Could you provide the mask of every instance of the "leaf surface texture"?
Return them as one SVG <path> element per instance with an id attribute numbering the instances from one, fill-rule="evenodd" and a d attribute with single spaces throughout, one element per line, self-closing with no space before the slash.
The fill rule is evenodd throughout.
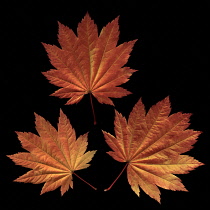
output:
<path id="1" fill-rule="evenodd" d="M 42 117 L 36 114 L 35 113 L 36 120 L 35 122 L 38 135 L 28 132 L 17 132 L 18 137 L 21 143 L 23 148 L 29 152 L 22 152 L 7 156 L 10 158 L 18 165 L 32 169 L 25 174 L 14 180 L 18 182 L 32 183 L 34 184 L 45 183 L 42 189 L 41 194 L 50 191 L 54 190 L 59 187 L 61 187 L 61 194 L 63 195 L 69 188 L 69 187 L 73 188 L 73 183 L 72 176 L 74 171 L 84 169 L 88 167 L 90 162 L 96 151 L 90 151 L 86 152 L 87 146 L 88 145 L 87 140 L 88 133 L 80 136 L 76 139 L 75 131 L 72 127 L 69 120 L 61 110 L 58 125 L 58 131 L 47 121 Z"/>
<path id="2" fill-rule="evenodd" d="M 50 82 L 60 88 L 51 95 L 63 98 L 69 98 L 66 104 L 72 104 L 77 103 L 82 99 L 84 95 L 90 93 L 101 103 L 113 105 L 111 98 L 120 98 L 131 93 L 123 88 L 118 86 L 128 81 L 134 70 L 124 66 L 127 62 L 133 47 L 135 40 L 117 45 L 119 33 L 118 17 L 101 29 L 100 35 L 98 32 L 98 28 L 94 22 L 87 13 L 78 25 L 77 32 L 77 37 L 75 34 L 70 28 L 59 23 L 59 27 L 58 40 L 61 48 L 53 45 L 43 44 L 49 56 L 51 64 L 56 68 L 43 73 Z"/>
<path id="3" fill-rule="evenodd" d="M 129 116 L 128 121 L 121 114 L 116 111 L 114 124 L 115 126 L 115 136 L 105 131 L 103 131 L 106 141 L 112 150 L 107 153 L 117 161 L 128 163 L 127 170 L 127 175 L 128 181 L 133 191 L 139 196 L 140 194 L 140 188 L 151 197 L 160 202 L 160 191 L 158 187 L 171 190 L 187 191 L 180 179 L 173 174 L 185 174 L 203 164 L 192 157 L 188 155 L 182 155 L 182 153 L 189 151 L 201 132 L 188 129 L 190 114 L 185 114 L 180 112 L 170 115 L 171 110 L 169 96 L 150 108 L 147 114 L 141 99 L 137 102 Z"/>

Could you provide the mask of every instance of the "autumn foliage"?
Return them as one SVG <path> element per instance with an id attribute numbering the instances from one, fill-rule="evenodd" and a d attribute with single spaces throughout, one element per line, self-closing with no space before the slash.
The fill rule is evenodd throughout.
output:
<path id="1" fill-rule="evenodd" d="M 53 45 L 43 44 L 48 54 L 52 65 L 56 68 L 43 73 L 51 83 L 61 88 L 51 95 L 63 98 L 70 98 L 66 104 L 72 104 L 77 103 L 82 99 L 85 94 L 91 94 L 101 103 L 113 105 L 111 98 L 119 98 L 130 94 L 130 92 L 121 87 L 116 87 L 128 81 L 129 78 L 135 70 L 123 66 L 128 62 L 129 55 L 136 40 L 117 45 L 119 34 L 118 17 L 101 30 L 99 36 L 97 27 L 87 13 L 83 20 L 78 24 L 77 33 L 77 37 L 71 29 L 59 23 L 59 31 L 58 38 L 61 48 Z"/>
<path id="2" fill-rule="evenodd" d="M 124 171 L 127 170 L 127 179 L 133 191 L 139 196 L 141 189 L 152 198 L 160 202 L 160 191 L 158 187 L 170 190 L 188 191 L 179 179 L 175 174 L 185 174 L 203 164 L 189 155 L 183 154 L 192 148 L 201 132 L 188 129 L 190 114 L 181 113 L 181 112 L 170 114 L 171 111 L 169 97 L 167 97 L 146 111 L 141 99 L 136 104 L 130 114 L 128 120 L 115 110 L 115 116 L 114 127 L 115 135 L 102 131 L 106 141 L 112 150 L 107 153 L 118 162 L 125 162 L 125 166 L 119 175 L 106 191 L 110 189 Z M 69 28 L 59 23 L 59 28 L 58 39 L 60 47 L 48 44 L 43 44 L 48 54 L 51 63 L 55 68 L 43 73 L 50 82 L 60 88 L 51 95 L 63 98 L 68 98 L 67 104 L 72 104 L 77 103 L 83 98 L 85 94 L 89 94 L 94 117 L 94 125 L 96 123 L 92 99 L 92 95 L 101 103 L 114 105 L 110 98 L 120 98 L 129 94 L 130 92 L 118 86 L 128 81 L 134 70 L 124 66 L 127 62 L 133 47 L 136 40 L 127 42 L 117 45 L 119 36 L 119 31 L 118 18 L 107 24 L 99 33 L 96 25 L 87 13 L 79 25 L 78 23 L 77 35 Z M 62 196 L 70 187 L 73 188 L 73 181 L 72 177 L 76 176 L 89 185 L 94 189 L 97 189 L 77 175 L 75 171 L 87 168 L 96 151 L 86 151 L 88 143 L 87 141 L 88 133 L 82 135 L 76 139 L 76 134 L 65 114 L 61 110 L 57 130 L 47 121 L 42 117 L 36 114 L 36 128 L 38 135 L 28 132 L 16 132 L 23 148 L 29 152 L 22 152 L 8 156 L 17 164 L 31 169 L 30 171 L 16 179 L 17 182 L 28 182 L 36 184 L 45 183 L 40 194 L 57 189 L 60 186 Z"/>
<path id="3" fill-rule="evenodd" d="M 62 111 L 60 111 L 60 114 L 58 126 L 58 131 L 47 121 L 39 115 L 35 114 L 36 118 L 36 129 L 39 135 L 34 134 L 29 132 L 17 132 L 18 136 L 23 148 L 29 152 L 23 152 L 12 155 L 7 155 L 17 164 L 31 169 L 33 169 L 16 179 L 15 181 L 19 182 L 23 182 L 37 184 L 45 182 L 45 183 L 42 189 L 41 194 L 50 191 L 54 190 L 59 187 L 61 187 L 61 194 L 63 195 L 69 188 L 69 187 L 73 188 L 73 183 L 72 176 L 74 173 L 77 177 L 78 175 L 74 172 L 89 167 L 89 163 L 94 155 L 96 151 L 89 151 L 85 153 L 87 146 L 87 139 L 88 133 L 81 135 L 76 141 L 76 134 L 69 121 Z"/>
<path id="4" fill-rule="evenodd" d="M 187 191 L 179 178 L 172 174 L 185 174 L 203 164 L 188 155 L 181 155 L 181 154 L 190 150 L 201 132 L 190 129 L 186 129 L 189 125 L 189 120 L 190 114 L 184 114 L 180 112 L 170 115 L 171 110 L 170 106 L 169 97 L 166 98 L 150 108 L 147 114 L 141 99 L 137 102 L 129 116 L 128 121 L 121 114 L 116 111 L 115 114 L 115 136 L 107 132 L 103 131 L 106 141 L 113 151 L 108 152 L 108 154 L 118 161 L 127 163 L 127 177 L 133 191 L 139 196 L 140 188 L 151 197 L 160 202 L 160 192 L 157 186 L 161 187 L 165 189 L 174 190 Z"/>

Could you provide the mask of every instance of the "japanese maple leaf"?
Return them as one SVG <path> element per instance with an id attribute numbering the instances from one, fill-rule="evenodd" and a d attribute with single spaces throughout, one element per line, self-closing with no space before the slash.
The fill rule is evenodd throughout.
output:
<path id="1" fill-rule="evenodd" d="M 44 45 L 50 59 L 52 65 L 56 68 L 43 73 L 51 83 L 61 88 L 52 94 L 53 96 L 57 96 L 61 98 L 70 98 L 66 104 L 73 104 L 79 102 L 86 93 L 92 95 L 101 103 L 113 105 L 112 100 L 108 97 L 115 98 L 119 98 L 130 94 L 130 92 L 121 87 L 116 87 L 128 81 L 131 74 L 136 71 L 127 67 L 122 67 L 128 62 L 129 55 L 136 40 L 117 45 L 119 34 L 118 17 L 101 30 L 99 36 L 97 27 L 87 12 L 83 20 L 78 24 L 77 33 L 77 37 L 71 29 L 59 23 L 59 31 L 58 38 L 61 48 L 53 45 L 45 44 Z"/>
<path id="2" fill-rule="evenodd" d="M 87 146 L 87 137 L 88 133 L 81 135 L 76 141 L 76 134 L 69 121 L 62 111 L 60 111 L 60 114 L 58 126 L 58 131 L 47 121 L 39 115 L 35 114 L 36 120 L 36 129 L 39 135 L 39 136 L 29 132 L 17 132 L 18 136 L 23 148 L 30 152 L 23 152 L 11 155 L 8 155 L 16 164 L 32 169 L 25 174 L 14 180 L 18 182 L 23 182 L 37 184 L 45 182 L 45 183 L 42 189 L 41 194 L 50 191 L 54 190 L 59 187 L 61 187 L 61 192 L 62 196 L 69 188 L 69 186 L 73 189 L 73 184 L 72 175 L 74 174 L 78 177 L 84 181 L 82 178 L 77 175 L 74 171 L 83 169 L 89 166 L 88 162 L 90 162 L 96 151 L 89 151 L 85 153 Z M 88 184 L 95 189 L 94 187 L 85 181 Z"/>
<path id="3" fill-rule="evenodd" d="M 190 129 L 186 129 L 189 125 L 189 120 L 190 114 L 184 114 L 180 112 L 170 115 L 170 103 L 168 97 L 151 107 L 147 114 L 146 113 L 141 100 L 138 101 L 130 114 L 128 121 L 119 113 L 116 111 L 114 126 L 115 124 L 115 136 L 103 131 L 107 143 L 113 151 L 107 152 L 111 157 L 120 162 L 127 162 L 123 170 L 127 169 L 127 177 L 133 191 L 139 196 L 140 188 L 151 197 L 160 202 L 160 192 L 157 186 L 161 187 L 165 189 L 174 190 L 187 191 L 179 178 L 172 174 L 185 174 L 199 166 L 203 164 L 202 163 L 187 155 L 181 155 L 181 154 L 190 150 L 201 132 Z M 107 190 L 110 189 L 117 179 L 113 183 Z"/>

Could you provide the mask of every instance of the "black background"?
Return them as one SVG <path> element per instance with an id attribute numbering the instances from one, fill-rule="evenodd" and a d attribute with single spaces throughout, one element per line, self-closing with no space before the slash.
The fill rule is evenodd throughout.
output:
<path id="1" fill-rule="evenodd" d="M 209 8 L 208 1 L 198 1 L 194 3 L 190 1 L 142 1 L 72 1 L 37 1 L 33 2 L 9 1 L 1 5 L 1 62 L 0 88 L 1 92 L 1 116 L 0 177 L 1 205 L 5 209 L 46 209 L 120 209 L 124 207 L 131 209 L 159 209 L 207 207 L 209 194 L 209 137 L 209 51 L 208 16 Z M 121 99 L 113 99 L 116 109 L 127 117 L 137 101 L 141 96 L 147 109 L 170 94 L 172 113 L 179 111 L 193 113 L 190 128 L 203 131 L 193 150 L 186 153 L 207 164 L 186 175 L 179 175 L 189 192 L 175 192 L 161 189 L 161 205 L 141 191 L 141 195 L 139 199 L 129 186 L 125 172 L 110 191 L 103 192 L 111 183 L 122 169 L 124 164 L 115 161 L 105 153 L 109 148 L 105 143 L 100 129 L 113 133 L 114 107 L 107 105 L 100 104 L 94 99 L 94 103 L 98 124 L 94 127 L 90 104 L 88 96 L 76 105 L 66 106 L 66 99 L 48 96 L 58 88 L 50 84 L 41 73 L 50 69 L 51 65 L 41 42 L 52 44 L 57 44 L 57 20 L 75 30 L 78 24 L 88 11 L 100 29 L 120 14 L 120 35 L 119 44 L 134 39 L 138 39 L 126 66 L 138 70 L 123 87 L 134 93 Z M 56 126 L 60 107 L 69 118 L 78 136 L 89 131 L 89 150 L 98 150 L 88 169 L 79 171 L 79 175 L 98 188 L 96 192 L 76 177 L 74 177 L 74 190 L 71 189 L 61 197 L 59 189 L 39 196 L 42 184 L 36 185 L 12 182 L 13 180 L 29 170 L 15 165 L 6 155 L 23 151 L 14 131 L 25 131 L 36 132 L 34 126 L 34 111 Z"/>

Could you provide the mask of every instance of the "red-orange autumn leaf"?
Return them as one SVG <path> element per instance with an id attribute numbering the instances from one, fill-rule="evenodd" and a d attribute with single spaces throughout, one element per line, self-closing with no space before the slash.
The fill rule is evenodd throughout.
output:
<path id="1" fill-rule="evenodd" d="M 99 35 L 97 27 L 87 13 L 83 20 L 78 24 L 77 33 L 77 37 L 71 29 L 59 23 L 59 31 L 58 38 L 61 48 L 53 45 L 45 44 L 44 45 L 50 59 L 52 65 L 56 68 L 43 73 L 51 83 L 61 88 L 51 95 L 63 98 L 70 98 L 66 104 L 73 104 L 78 102 L 82 99 L 84 95 L 90 93 L 101 103 L 113 105 L 113 103 L 109 97 L 114 98 L 119 98 L 130 94 L 130 92 L 121 87 L 116 87 L 128 81 L 131 75 L 135 70 L 123 66 L 128 62 L 129 55 L 136 40 L 117 45 L 119 34 L 118 18 L 107 24 L 107 26 L 102 29 Z"/>
<path id="2" fill-rule="evenodd" d="M 11 155 L 7 155 L 17 164 L 31 169 L 33 169 L 16 179 L 15 181 L 19 182 L 23 182 L 37 184 L 45 182 L 45 183 L 42 189 L 41 194 L 50 191 L 54 190 L 59 187 L 61 187 L 61 192 L 62 196 L 69 188 L 69 186 L 73 189 L 73 184 L 72 175 L 74 174 L 78 176 L 74 171 L 83 169 L 88 167 L 90 162 L 96 151 L 89 151 L 85 153 L 87 146 L 87 137 L 88 133 L 81 135 L 76 141 L 76 134 L 69 121 L 62 111 L 60 111 L 60 114 L 58 126 L 58 131 L 47 121 L 39 115 L 35 114 L 36 118 L 36 129 L 39 135 L 39 136 L 29 132 L 17 132 L 18 136 L 23 148 L 30 152 L 23 152 Z"/>
<path id="3" fill-rule="evenodd" d="M 140 188 L 151 197 L 160 202 L 160 192 L 157 186 L 171 190 L 187 191 L 179 178 L 172 174 L 185 174 L 203 164 L 188 155 L 181 155 L 181 154 L 190 150 L 201 132 L 190 129 L 186 129 L 189 125 L 189 120 L 190 114 L 184 114 L 180 112 L 173 114 L 169 116 L 171 109 L 169 99 L 168 97 L 151 107 L 147 114 L 146 113 L 141 100 L 137 102 L 129 116 L 128 123 L 126 120 L 121 114 L 116 111 L 115 120 L 115 136 L 103 131 L 106 141 L 113 151 L 107 153 L 119 162 L 127 162 L 125 169 L 127 165 L 127 177 L 133 191 L 139 196 Z"/>

